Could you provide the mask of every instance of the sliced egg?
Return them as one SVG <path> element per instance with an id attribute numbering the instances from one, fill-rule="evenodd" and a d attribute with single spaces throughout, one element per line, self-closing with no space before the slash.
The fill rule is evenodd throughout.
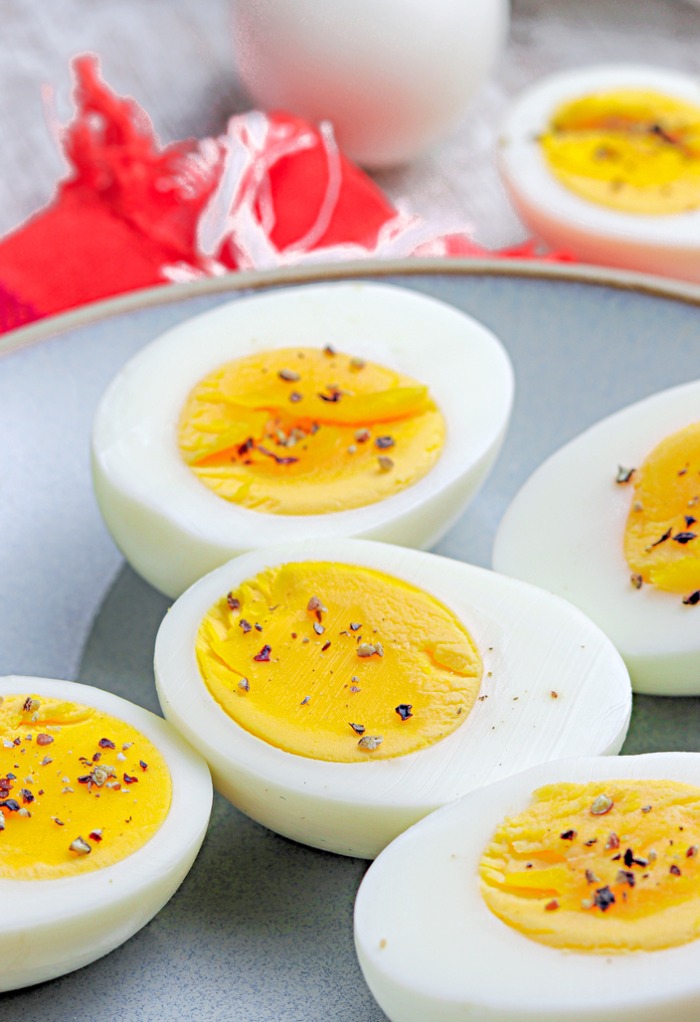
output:
<path id="1" fill-rule="evenodd" d="M 658 393 L 634 404 L 599 422 L 556 452 L 535 471 L 516 496 L 499 525 L 493 549 L 493 566 L 497 571 L 532 582 L 575 603 L 608 634 L 626 660 L 636 692 L 663 695 L 700 695 L 700 552 L 696 545 L 695 521 L 700 518 L 700 444 L 697 424 L 700 406 L 700 380 Z"/>
<path id="2" fill-rule="evenodd" d="M 319 539 L 249 552 L 198 581 L 171 607 L 158 632 L 155 653 L 156 685 L 164 714 L 209 761 L 217 788 L 239 808 L 269 828 L 303 843 L 348 855 L 373 857 L 402 830 L 439 806 L 476 787 L 542 761 L 573 754 L 613 754 L 619 751 L 630 719 L 631 693 L 627 671 L 610 641 L 575 608 L 545 592 L 479 568 L 426 553 L 369 541 Z"/>
<path id="3" fill-rule="evenodd" d="M 159 338 L 128 363 L 104 395 L 95 420 L 92 451 L 95 492 L 106 523 L 130 564 L 155 587 L 174 597 L 202 575 L 237 554 L 266 544 L 318 537 L 361 536 L 421 547 L 433 544 L 454 521 L 482 481 L 500 449 L 514 395 L 511 363 L 501 343 L 480 324 L 448 305 L 396 287 L 362 282 L 296 288 L 245 298 L 188 321 Z"/>
<path id="4" fill-rule="evenodd" d="M 360 964 L 371 991 L 391 1022 L 562 1022 L 657 1022 L 660 1018 L 694 1022 L 700 1016 L 700 979 L 696 968 L 700 930 L 700 754 L 660 753 L 635 757 L 591 758 L 545 763 L 472 792 L 421 821 L 393 842 L 369 869 L 359 889 L 355 910 L 355 941 Z"/>
<path id="5" fill-rule="evenodd" d="M 211 777 L 203 759 L 163 719 L 115 695 L 76 682 L 11 676 L 0 679 L 0 893 L 3 909 L 0 927 L 0 991 L 17 989 L 73 971 L 110 952 L 142 928 L 169 900 L 186 876 L 200 848 L 208 824 L 212 801 Z"/>
<path id="6" fill-rule="evenodd" d="M 534 233 L 554 247 L 568 251 L 580 260 L 698 281 L 700 277 L 700 249 L 697 240 L 700 229 L 700 83 L 696 78 L 669 70 L 639 65 L 605 65 L 571 70 L 546 77 L 522 93 L 514 103 L 503 125 L 499 154 L 499 169 L 518 214 Z"/>

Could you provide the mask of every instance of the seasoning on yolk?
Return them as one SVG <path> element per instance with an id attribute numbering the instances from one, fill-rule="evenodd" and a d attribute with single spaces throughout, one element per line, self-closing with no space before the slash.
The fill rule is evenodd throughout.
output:
<path id="1" fill-rule="evenodd" d="M 196 639 L 196 655 L 204 683 L 225 712 L 245 730 L 283 751 L 319 760 L 356 762 L 393 757 L 425 748 L 451 733 L 465 720 L 476 700 L 482 676 L 482 660 L 469 634 L 453 613 L 429 594 L 411 584 L 370 568 L 325 562 L 291 563 L 265 570 L 216 603 L 202 621 Z"/>
<path id="2" fill-rule="evenodd" d="M 634 578 L 662 589 L 689 597 L 700 588 L 700 429 L 700 422 L 696 422 L 662 440 L 651 452 L 640 467 L 631 472 L 627 481 L 633 486 L 631 505 L 627 520 L 624 541 L 625 556 Z"/>
<path id="3" fill-rule="evenodd" d="M 585 199 L 621 212 L 651 215 L 675 214 L 700 207 L 700 107 L 653 91 L 619 89 L 587 95 L 564 104 L 554 113 L 548 129 L 539 139 L 545 159 L 559 182 Z"/>
<path id="4" fill-rule="evenodd" d="M 481 891 L 488 908 L 503 921 L 536 941 L 569 950 L 605 953 L 668 948 L 696 939 L 700 934 L 700 788 L 666 780 L 617 780 L 582 784 L 551 784 L 536 791 L 527 810 L 500 823 L 479 864 Z"/>
<path id="5" fill-rule="evenodd" d="M 179 423 L 179 443 L 183 458 L 199 479 L 219 496 L 238 505 L 268 513 L 295 515 L 328 513 L 373 504 L 415 483 L 433 467 L 441 452 L 445 437 L 445 422 L 424 384 L 391 369 L 327 349 L 293 348 L 260 352 L 221 366 L 198 383 L 189 396 Z"/>
<path id="6" fill-rule="evenodd" d="M 142 847 L 161 825 L 167 815 L 171 799 L 171 777 L 162 755 L 135 727 L 93 708 L 44 696 L 8 695 L 0 703 L 0 877 L 22 880 L 42 880 L 73 876 L 111 865 Z"/>

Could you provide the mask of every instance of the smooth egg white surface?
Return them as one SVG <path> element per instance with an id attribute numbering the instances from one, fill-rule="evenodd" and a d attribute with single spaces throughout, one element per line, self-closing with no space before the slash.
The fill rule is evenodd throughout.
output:
<path id="1" fill-rule="evenodd" d="M 8 991 L 48 980 L 79 968 L 109 953 L 137 932 L 167 903 L 185 878 L 201 846 L 209 820 L 212 802 L 212 782 L 206 763 L 166 721 L 131 702 L 91 686 L 65 681 L 31 677 L 7 676 L 0 679 L 0 695 L 29 693 L 89 705 L 133 725 L 157 747 L 169 767 L 172 785 L 171 807 L 162 825 L 141 848 L 116 863 L 78 876 L 55 879 L 29 880 L 0 879 L 0 991 Z"/>
<path id="2" fill-rule="evenodd" d="M 360 887 L 355 906 L 355 946 L 367 984 L 391 1022 L 637 1022 L 696 1022 L 700 1015 L 700 974 L 698 970 L 698 941 L 664 950 L 603 955 L 563 950 L 538 943 L 501 921 L 489 910 L 480 893 L 477 865 L 501 819 L 526 809 L 535 790 L 550 783 L 633 778 L 666 779 L 700 785 L 700 755 L 692 753 L 659 753 L 634 757 L 590 758 L 543 764 L 476 791 L 424 819 L 393 842 L 371 866 Z"/>
<path id="3" fill-rule="evenodd" d="M 217 789 L 252 818 L 294 840 L 347 855 L 371 858 L 407 827 L 431 811 L 474 788 L 540 762 L 570 755 L 614 754 L 620 750 L 629 722 L 632 695 L 627 670 L 610 641 L 579 610 L 543 591 L 483 569 L 427 553 L 361 540 L 316 540 L 251 552 L 221 567 L 195 584 L 171 607 L 158 632 L 155 651 L 156 686 L 164 715 L 208 759 Z M 234 723 L 210 695 L 201 678 L 195 655 L 195 636 L 202 618 L 218 599 L 264 569 L 281 563 L 324 561 L 371 567 L 424 589 L 446 605 L 467 627 L 485 662 L 480 696 L 464 723 L 448 737 L 418 752 L 374 762 L 334 763 L 294 755 L 268 744 Z"/>
<path id="4" fill-rule="evenodd" d="M 654 394 L 607 417 L 558 450 L 537 469 L 515 497 L 501 521 L 495 538 L 492 561 L 495 570 L 548 589 L 577 605 L 608 634 L 627 663 L 635 692 L 662 695 L 700 695 L 700 606 L 683 606 L 681 596 L 645 584 L 638 590 L 632 586 L 623 547 L 625 525 L 633 494 L 632 487 L 616 484 L 617 466 L 638 467 L 659 441 L 699 418 L 700 380 Z"/>
<path id="5" fill-rule="evenodd" d="M 485 477 L 501 446 L 513 400 L 513 374 L 509 357 L 495 336 L 474 320 L 446 304 L 397 287 L 368 283 L 344 283 L 300 287 L 243 298 L 185 322 L 153 342 L 125 366 L 105 393 L 95 419 L 92 448 L 94 486 L 99 506 L 113 538 L 135 570 L 160 591 L 175 597 L 204 574 L 245 550 L 315 535 L 320 538 L 358 536 L 423 548 L 432 545 L 454 522 Z M 258 351 L 295 346 L 328 346 L 400 370 L 426 384 L 446 420 L 447 436 L 441 457 L 429 473 L 410 487 L 372 505 L 328 514 L 288 516 L 262 513 L 230 503 L 211 492 L 184 463 L 177 445 L 177 424 L 188 393 L 200 379 L 224 362 Z"/>
<path id="6" fill-rule="evenodd" d="M 551 172 L 537 140 L 547 130 L 552 115 L 560 105 L 593 92 L 630 88 L 656 91 L 678 99 L 700 105 L 700 79 L 681 73 L 654 67 L 620 64 L 579 68 L 545 77 L 524 91 L 511 106 L 500 131 L 498 161 L 499 169 L 510 198 L 518 214 L 532 232 L 554 248 L 566 251 L 581 261 L 629 269 L 700 282 L 700 208 L 673 215 L 647 215 L 623 213 L 586 200 L 564 186 Z"/>

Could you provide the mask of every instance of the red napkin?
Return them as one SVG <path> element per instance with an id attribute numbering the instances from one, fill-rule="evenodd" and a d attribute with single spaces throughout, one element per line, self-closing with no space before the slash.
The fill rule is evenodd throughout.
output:
<path id="1" fill-rule="evenodd" d="M 285 113 L 264 114 L 256 111 L 231 118 L 226 134 L 215 139 L 187 140 L 160 148 L 146 112 L 132 100 L 116 96 L 101 82 L 97 58 L 87 55 L 74 60 L 76 116 L 64 132 L 63 145 L 73 173 L 59 185 L 53 202 L 0 242 L 0 333 L 92 301 L 136 289 L 246 269 L 360 256 L 453 255 L 492 255 L 474 245 L 467 234 L 446 234 L 418 218 L 396 210 L 373 182 L 338 151 L 329 125 L 316 127 Z M 526 248 L 507 254 L 530 255 Z"/>

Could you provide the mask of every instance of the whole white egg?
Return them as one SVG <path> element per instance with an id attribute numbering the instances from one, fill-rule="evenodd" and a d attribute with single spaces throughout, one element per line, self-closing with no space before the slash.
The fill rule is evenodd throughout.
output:
<path id="1" fill-rule="evenodd" d="M 536 584 L 576 604 L 610 636 L 627 664 L 635 692 L 662 695 L 700 695 L 700 635 L 696 606 L 684 604 L 680 595 L 647 585 L 635 589 L 623 549 L 625 525 L 633 498 L 632 487 L 616 482 L 619 467 L 636 469 L 663 438 L 698 420 L 700 380 L 643 399 L 600 421 L 554 453 L 533 473 L 510 504 L 497 530 L 491 561 L 495 570 Z"/>
<path id="2" fill-rule="evenodd" d="M 700 107 L 700 81 L 694 76 L 657 67 L 619 64 L 578 68 L 546 76 L 523 91 L 510 107 L 500 131 L 498 165 L 509 196 L 518 214 L 533 233 L 554 248 L 570 253 L 580 261 L 658 274 L 696 282 L 700 280 L 700 211 L 697 193 L 694 206 L 681 211 L 662 215 L 624 212 L 581 196 L 557 179 L 542 151 L 541 138 L 549 130 L 553 115 L 563 104 L 588 96 L 622 90 L 649 91 Z M 655 130 L 655 125 L 637 128 L 638 133 Z M 626 171 L 620 166 L 621 182 Z"/>
<path id="3" fill-rule="evenodd" d="M 361 540 L 319 539 L 254 551 L 234 560 L 201 579 L 177 600 L 160 626 L 155 647 L 156 686 L 164 714 L 208 761 L 218 790 L 253 819 L 294 840 L 347 855 L 371 858 L 408 826 L 436 808 L 474 788 L 543 761 L 568 755 L 617 754 L 625 737 L 631 709 L 631 690 L 625 666 L 609 640 L 577 609 L 546 592 L 483 569 L 427 553 Z M 333 762 L 287 752 L 238 725 L 221 707 L 203 683 L 195 653 L 195 639 L 201 622 L 212 606 L 245 581 L 271 566 L 308 561 L 369 567 L 413 585 L 437 598 L 465 626 L 482 656 L 484 671 L 479 697 L 458 728 L 425 749 L 372 762 Z M 312 636 L 310 650 L 328 642 L 338 646 L 348 624 L 324 618 L 325 634 Z M 327 678 L 330 691 L 342 693 L 342 679 L 352 672 L 352 661 L 336 661 L 335 676 Z M 266 641 L 264 634 L 251 633 L 256 648 Z"/>
<path id="4" fill-rule="evenodd" d="M 66 681 L 31 677 L 9 676 L 0 679 L 0 697 L 23 694 L 71 702 L 94 708 L 134 727 L 154 745 L 165 761 L 171 780 L 171 803 L 165 819 L 148 841 L 121 860 L 79 875 L 37 879 L 0 878 L 0 897 L 3 909 L 0 931 L 0 991 L 7 991 L 38 983 L 83 967 L 118 947 L 146 924 L 174 894 L 190 870 L 207 830 L 212 802 L 212 782 L 206 763 L 166 721 L 133 703 L 97 688 Z M 32 779 L 35 796 L 28 815 L 49 811 L 42 805 L 40 772 Z M 4 738 L 3 756 L 15 756 L 21 769 L 23 750 Z M 56 829 L 67 844 L 77 835 L 56 815 Z M 125 811 L 139 789 L 133 777 L 133 787 L 123 791 Z M 83 850 L 101 839 L 99 835 L 79 835 Z M 76 779 L 66 777 L 65 813 L 70 815 L 70 783 Z M 38 769 L 51 771 L 51 746 L 47 737 L 45 764 Z M 6 842 L 11 842 L 13 830 L 9 821 L 2 830 Z M 33 744 L 42 744 L 34 728 L 27 731 Z M 105 760 L 119 755 L 105 750 Z M 18 784 L 28 780 L 18 774 Z"/>
<path id="5" fill-rule="evenodd" d="M 119 548 L 135 570 L 160 591 L 175 597 L 201 576 L 240 553 L 256 547 L 314 536 L 321 538 L 356 536 L 421 547 L 433 545 L 457 518 L 484 479 L 502 444 L 513 401 L 513 373 L 508 354 L 495 336 L 475 320 L 444 303 L 395 287 L 364 282 L 299 287 L 241 299 L 182 323 L 153 342 L 125 366 L 104 394 L 95 418 L 92 442 L 93 485 L 102 515 Z M 177 427 L 187 396 L 197 382 L 217 367 L 243 355 L 296 345 L 322 349 L 330 344 L 344 352 L 396 369 L 427 385 L 446 422 L 447 438 L 435 466 L 414 484 L 374 504 L 322 514 L 269 514 L 234 504 L 216 495 L 193 474 L 178 450 Z"/>
<path id="6" fill-rule="evenodd" d="M 423 151 L 455 122 L 485 78 L 504 43 L 509 17 L 508 0 L 439 0 L 429 5 L 416 0 L 335 0 L 327 5 L 307 0 L 235 0 L 233 11 L 236 69 L 255 102 L 265 109 L 283 109 L 314 122 L 331 121 L 340 147 L 349 157 L 369 167 L 382 167 L 408 161 Z"/>
<path id="7" fill-rule="evenodd" d="M 662 1019 L 693 1022 L 700 1016 L 700 980 L 697 969 L 698 941 L 664 949 L 613 954 L 579 952 L 538 943 L 502 921 L 487 907 L 479 887 L 479 861 L 502 819 L 526 810 L 534 791 L 544 785 L 627 779 L 667 780 L 700 786 L 700 755 L 691 753 L 659 753 L 649 755 L 612 758 L 589 758 L 542 764 L 469 794 L 421 821 L 393 842 L 370 867 L 360 887 L 355 905 L 355 944 L 362 970 L 372 993 L 391 1022 L 571 1022 L 658 1022 Z M 688 842 L 680 838 L 682 862 Z"/>

